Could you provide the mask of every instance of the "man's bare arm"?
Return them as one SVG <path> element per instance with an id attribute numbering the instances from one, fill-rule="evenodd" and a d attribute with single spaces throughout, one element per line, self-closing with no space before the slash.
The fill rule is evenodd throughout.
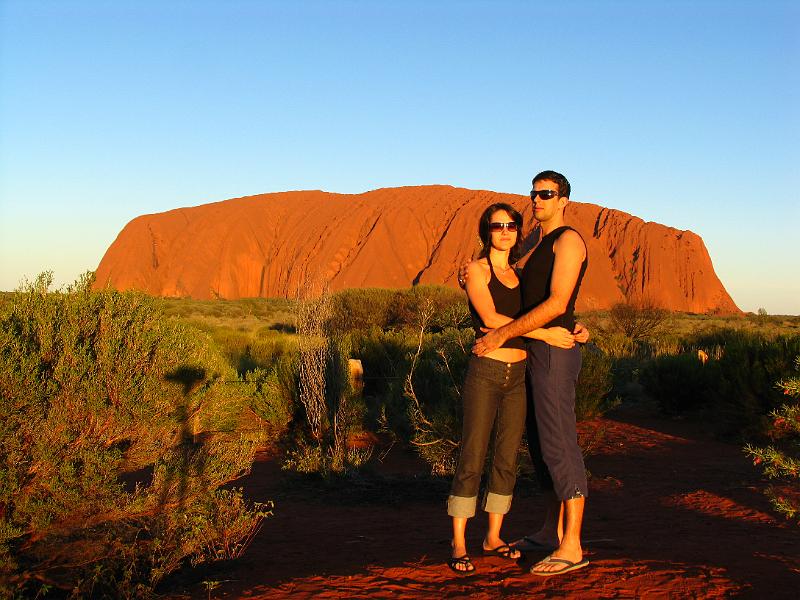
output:
<path id="1" fill-rule="evenodd" d="M 585 245 L 580 235 L 569 229 L 559 237 L 554 246 L 555 259 L 549 297 L 543 302 L 515 320 L 490 332 L 485 336 L 476 341 L 473 351 L 479 355 L 483 355 L 502 345 L 505 341 L 541 327 L 566 311 L 569 301 L 578 279 L 582 263 L 586 255 Z"/>

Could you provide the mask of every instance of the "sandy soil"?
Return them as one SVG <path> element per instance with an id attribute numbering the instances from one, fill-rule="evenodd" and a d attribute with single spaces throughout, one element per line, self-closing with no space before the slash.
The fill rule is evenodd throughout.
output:
<path id="1" fill-rule="evenodd" d="M 546 579 L 529 575 L 526 568 L 543 554 L 529 554 L 520 565 L 502 559 L 480 557 L 483 516 L 471 521 L 467 538 L 478 573 L 468 579 L 454 575 L 445 564 L 449 548 L 449 523 L 444 510 L 448 483 L 423 476 L 426 467 L 412 455 L 395 447 L 376 470 L 380 476 L 355 479 L 347 485 L 328 486 L 319 481 L 298 480 L 281 472 L 274 460 L 263 456 L 243 484 L 250 499 L 276 501 L 275 511 L 242 559 L 172 584 L 173 597 L 208 598 L 209 594 L 201 580 L 220 582 L 210 593 L 211 598 L 563 598 L 800 598 L 800 529 L 774 516 L 761 492 L 761 478 L 737 446 L 710 440 L 698 427 L 628 411 L 584 425 L 584 429 L 603 427 L 607 434 L 586 463 L 591 475 L 583 542 L 591 566 L 573 573 Z M 522 479 L 504 530 L 508 541 L 535 530 L 541 517 L 542 500 L 531 480 Z"/>

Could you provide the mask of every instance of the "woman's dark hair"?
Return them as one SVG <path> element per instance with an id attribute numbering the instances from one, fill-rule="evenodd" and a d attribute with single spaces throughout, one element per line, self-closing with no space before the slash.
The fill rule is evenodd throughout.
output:
<path id="1" fill-rule="evenodd" d="M 491 233 L 489 230 L 489 225 L 493 214 L 498 211 L 502 210 L 508 213 L 517 225 L 517 238 L 515 244 L 510 250 L 509 259 L 509 263 L 514 263 L 520 258 L 518 255 L 521 244 L 523 219 L 521 214 L 513 207 L 506 203 L 494 203 L 487 208 L 480 217 L 478 229 L 478 234 L 482 244 L 482 247 L 478 255 L 478 259 L 488 257 L 491 247 Z"/>

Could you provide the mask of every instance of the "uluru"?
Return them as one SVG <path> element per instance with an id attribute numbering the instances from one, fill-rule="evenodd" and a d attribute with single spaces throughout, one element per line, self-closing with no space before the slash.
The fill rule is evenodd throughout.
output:
<path id="1" fill-rule="evenodd" d="M 360 287 L 400 288 L 418 284 L 441 284 L 455 287 L 458 266 L 476 251 L 478 215 L 493 202 L 507 202 L 522 212 L 528 232 L 532 226 L 531 204 L 527 196 L 436 185 L 379 189 L 359 194 L 342 194 L 319 191 L 297 191 L 262 194 L 137 217 L 127 224 L 107 250 L 96 271 L 96 288 L 135 289 L 157 296 L 194 298 L 291 297 L 309 280 L 324 280 L 331 290 Z M 727 314 L 740 312 L 715 273 L 705 245 L 698 235 L 641 219 L 623 212 L 590 203 L 570 201 L 565 220 L 586 239 L 590 264 L 577 305 L 578 310 L 604 309 L 624 300 L 646 300 L 672 311 Z"/>

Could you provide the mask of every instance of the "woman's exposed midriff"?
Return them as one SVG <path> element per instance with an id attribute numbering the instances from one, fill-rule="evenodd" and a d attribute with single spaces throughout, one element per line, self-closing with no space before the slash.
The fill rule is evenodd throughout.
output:
<path id="1" fill-rule="evenodd" d="M 491 358 L 495 360 L 511 363 L 513 363 L 525 360 L 527 356 L 527 351 L 515 348 L 497 348 L 497 349 L 485 355 L 486 358 Z"/>

